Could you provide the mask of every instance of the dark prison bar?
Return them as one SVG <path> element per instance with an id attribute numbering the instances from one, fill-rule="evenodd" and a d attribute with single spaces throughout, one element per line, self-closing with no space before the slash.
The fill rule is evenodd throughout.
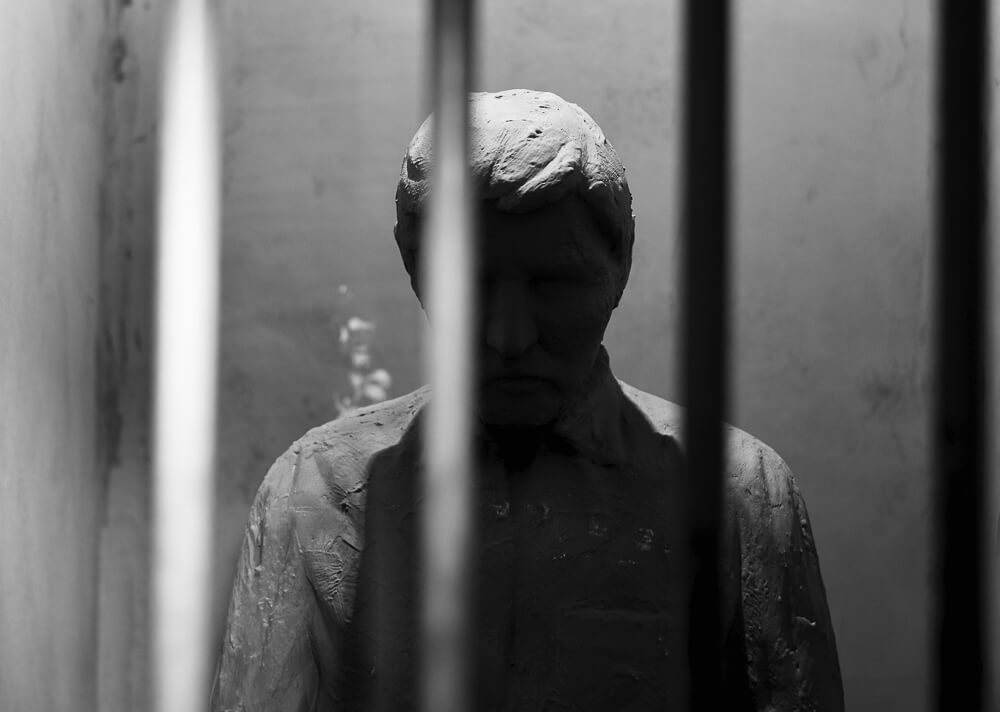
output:
<path id="1" fill-rule="evenodd" d="M 688 634 L 691 672 L 690 707 L 697 712 L 722 709 L 720 594 L 718 560 L 724 449 L 723 423 L 727 398 L 728 309 L 729 133 L 729 92 L 730 10 L 728 0 L 690 0 L 685 6 L 683 123 L 684 127 L 681 171 L 684 248 L 683 267 L 683 352 L 682 391 L 686 410 L 684 426 L 693 497 L 691 543 L 694 582 Z"/>
<path id="2" fill-rule="evenodd" d="M 984 676 L 987 648 L 985 550 L 983 542 L 986 489 L 985 467 L 986 329 L 986 276 L 987 159 L 985 81 L 988 16 L 986 0 L 940 1 L 937 6 L 939 34 L 937 85 L 938 121 L 936 260 L 937 275 L 936 408 L 933 422 L 938 512 L 938 590 L 936 632 L 937 677 L 935 691 L 937 710 L 986 710 Z"/>

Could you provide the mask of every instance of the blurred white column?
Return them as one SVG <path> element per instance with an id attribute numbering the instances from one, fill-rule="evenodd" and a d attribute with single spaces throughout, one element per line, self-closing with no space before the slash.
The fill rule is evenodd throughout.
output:
<path id="1" fill-rule="evenodd" d="M 190 712 L 207 708 L 210 689 L 209 618 L 214 482 L 216 383 L 219 298 L 219 115 L 216 60 L 211 18 L 204 0 L 177 0 L 168 30 L 162 100 L 156 277 L 154 426 L 153 701 L 159 712 Z"/>
<path id="2" fill-rule="evenodd" d="M 423 484 L 421 689 L 423 709 L 427 712 L 460 712 L 469 709 L 466 687 L 471 668 L 467 652 L 470 602 L 469 560 L 472 531 L 471 463 L 470 452 L 471 426 L 474 417 L 471 390 L 473 379 L 472 330 L 474 314 L 473 260 L 473 198 L 468 169 L 468 95 L 471 85 L 473 53 L 471 36 L 473 4 L 472 0 L 434 0 L 432 4 L 432 90 L 434 105 L 434 173 L 423 238 L 422 283 L 431 326 L 430 337 L 425 344 L 425 366 L 433 394 L 428 412 L 426 475 Z"/>

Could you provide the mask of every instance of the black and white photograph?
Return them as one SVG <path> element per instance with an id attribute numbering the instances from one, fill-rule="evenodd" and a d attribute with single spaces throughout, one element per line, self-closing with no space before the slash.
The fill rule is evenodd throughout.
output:
<path id="1" fill-rule="evenodd" d="M 1000 107 L 1000 8 L 983 0 L 2 0 L 0 33 L 0 712 L 986 712 L 1000 709 L 1000 248 L 996 243 Z"/>

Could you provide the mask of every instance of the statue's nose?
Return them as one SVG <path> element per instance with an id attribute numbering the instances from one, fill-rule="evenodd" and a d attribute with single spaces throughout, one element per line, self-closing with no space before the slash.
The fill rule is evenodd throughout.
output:
<path id="1" fill-rule="evenodd" d="M 526 283 L 514 281 L 504 281 L 495 283 L 489 291 L 483 305 L 486 319 L 486 342 L 489 347 L 505 358 L 516 358 L 529 349 L 539 339 L 530 291 Z"/>

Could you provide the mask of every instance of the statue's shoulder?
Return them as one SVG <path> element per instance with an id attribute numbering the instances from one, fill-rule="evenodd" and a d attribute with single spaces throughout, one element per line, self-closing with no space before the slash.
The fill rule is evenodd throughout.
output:
<path id="1" fill-rule="evenodd" d="M 425 387 L 391 400 L 358 409 L 310 430 L 292 444 L 274 463 L 261 485 L 259 496 L 266 494 L 269 498 L 292 497 L 297 501 L 339 501 L 352 492 L 363 489 L 368 461 L 377 453 L 398 443 L 416 415 L 427 400 L 428 389 Z"/>
<path id="2" fill-rule="evenodd" d="M 368 462 L 378 453 L 398 443 L 427 399 L 427 389 L 421 389 L 404 396 L 354 411 L 309 431 L 289 447 L 272 466 L 258 492 L 251 514 L 250 528 L 267 532 L 287 560 L 299 560 L 323 604 L 329 606 L 337 622 L 346 623 L 351 617 L 360 553 L 363 548 L 364 517 L 368 482 Z"/>
<path id="3" fill-rule="evenodd" d="M 776 504 L 784 502 L 797 493 L 791 472 L 786 463 L 774 449 L 756 437 L 734 426 L 726 425 L 726 448 L 727 488 L 729 495 L 744 500 Z M 674 403 L 619 381 L 623 393 L 641 412 L 656 432 L 675 439 L 683 451 L 684 447 L 683 427 L 684 408 Z"/>
<path id="4" fill-rule="evenodd" d="M 291 447 L 300 451 L 302 457 L 319 460 L 346 470 L 363 469 L 372 455 L 398 443 L 418 412 L 428 400 L 429 389 L 425 387 L 396 398 L 354 410 L 309 431 Z"/>
<path id="5" fill-rule="evenodd" d="M 657 433 L 674 438 L 678 443 L 682 442 L 681 434 L 684 411 L 680 406 L 672 402 L 641 390 L 623 381 L 619 380 L 618 382 L 623 394 L 642 414 Z"/>

